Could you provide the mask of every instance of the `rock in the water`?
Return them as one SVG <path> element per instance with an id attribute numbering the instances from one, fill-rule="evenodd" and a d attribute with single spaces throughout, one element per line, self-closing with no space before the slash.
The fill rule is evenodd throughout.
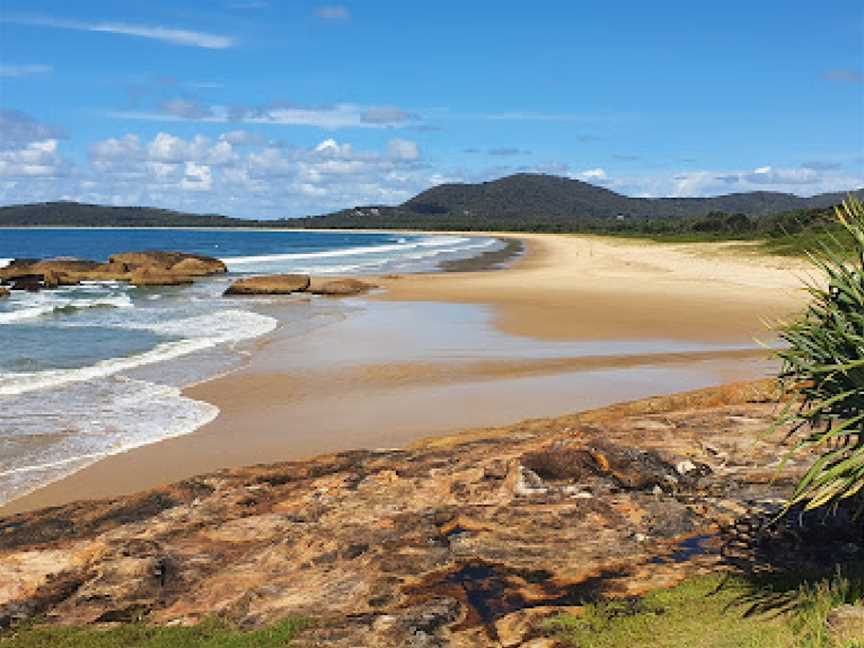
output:
<path id="1" fill-rule="evenodd" d="M 272 275 L 240 279 L 235 282 L 225 291 L 224 295 L 281 295 L 304 291 L 310 286 L 310 278 L 306 275 Z"/>
<path id="2" fill-rule="evenodd" d="M 7 287 L 0 286 L 0 299 L 6 298 L 10 296 L 10 291 Z"/>
<path id="3" fill-rule="evenodd" d="M 174 273 L 170 269 L 150 268 L 143 268 L 132 271 L 130 282 L 137 287 L 158 286 L 174 286 L 185 285 L 193 283 L 192 278 L 179 274 Z"/>
<path id="4" fill-rule="evenodd" d="M 13 279 L 11 290 L 19 290 L 31 292 L 38 292 L 42 287 L 42 275 L 23 275 Z"/>
<path id="5" fill-rule="evenodd" d="M 178 274 L 188 276 L 204 276 L 223 273 L 227 272 L 227 268 L 221 260 L 212 257 L 176 252 L 154 251 L 141 251 L 116 254 L 109 257 L 109 264 L 126 264 L 131 268 L 151 267 L 160 268 L 167 268 Z"/>
<path id="6" fill-rule="evenodd" d="M 856 646 L 860 641 L 864 640 L 864 605 L 840 605 L 829 612 L 826 622 L 829 634 L 837 645 L 846 645 L 854 642 Z"/>
<path id="7" fill-rule="evenodd" d="M 312 281 L 308 291 L 316 295 L 339 296 L 346 296 L 362 294 L 377 287 L 373 284 L 351 278 L 344 279 L 324 280 L 316 280 Z"/>

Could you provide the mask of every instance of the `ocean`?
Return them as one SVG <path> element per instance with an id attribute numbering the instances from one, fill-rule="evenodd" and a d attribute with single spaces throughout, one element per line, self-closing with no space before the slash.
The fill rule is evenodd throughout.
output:
<path id="1" fill-rule="evenodd" d="M 404 273 L 436 270 L 441 262 L 464 259 L 504 247 L 496 238 L 382 233 L 332 233 L 258 230 L 110 229 L 21 229 L 0 229 L 0 268 L 14 258 L 76 257 L 101 261 L 118 252 L 154 249 L 202 254 L 221 258 L 229 268 L 228 275 L 205 278 L 188 287 L 135 288 L 119 282 L 93 282 L 36 293 L 16 292 L 0 302 L 0 505 L 115 453 L 191 432 L 218 416 L 217 407 L 182 396 L 183 387 L 239 368 L 257 341 L 277 329 L 297 336 L 349 316 L 360 307 L 357 300 L 338 300 L 301 295 L 284 297 L 222 298 L 222 293 L 234 278 L 244 275 L 300 272 L 314 275 Z"/>

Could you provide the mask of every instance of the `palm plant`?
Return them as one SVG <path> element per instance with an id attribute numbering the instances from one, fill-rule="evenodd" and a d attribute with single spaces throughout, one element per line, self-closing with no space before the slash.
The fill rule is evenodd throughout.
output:
<path id="1" fill-rule="evenodd" d="M 802 504 L 806 510 L 836 504 L 858 494 L 864 487 L 864 205 L 851 195 L 836 211 L 837 218 L 851 237 L 853 254 L 848 254 L 848 247 L 831 235 L 810 258 L 824 281 L 810 282 L 807 287 L 812 299 L 806 311 L 796 320 L 781 327 L 779 336 L 789 345 L 778 353 L 783 363 L 779 377 L 786 393 L 794 396 L 778 418 L 778 424 L 791 425 L 788 439 L 794 439 L 792 453 L 813 452 L 818 456 L 792 493 L 788 506 Z"/>

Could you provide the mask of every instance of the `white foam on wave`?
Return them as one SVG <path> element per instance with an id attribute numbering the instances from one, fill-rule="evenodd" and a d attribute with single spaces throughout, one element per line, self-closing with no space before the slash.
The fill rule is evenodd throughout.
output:
<path id="1" fill-rule="evenodd" d="M 177 388 L 143 381 L 114 377 L 100 381 L 69 386 L 46 394 L 24 395 L 7 400 L 6 407 L 17 415 L 15 430 L 3 435 L 6 444 L 15 444 L 18 439 L 22 440 L 21 452 L 0 456 L 0 505 L 75 472 L 107 456 L 189 433 L 215 419 L 220 410 L 211 404 L 187 398 Z"/>
<path id="2" fill-rule="evenodd" d="M 252 256 L 227 257 L 220 259 L 230 267 L 233 266 L 280 261 L 291 261 L 385 253 L 406 251 L 422 247 L 433 247 L 452 246 L 470 240 L 466 237 L 449 237 L 441 236 L 409 241 L 402 239 L 397 243 L 363 247 L 347 248 L 317 252 L 301 253 L 292 253 Z"/>
<path id="3" fill-rule="evenodd" d="M 271 317 L 241 310 L 226 310 L 191 318 L 151 324 L 128 324 L 126 328 L 149 330 L 162 335 L 187 336 L 183 339 L 161 343 L 146 352 L 130 356 L 103 360 L 88 366 L 72 369 L 55 369 L 36 372 L 5 373 L 0 375 L 0 396 L 16 395 L 78 382 L 95 380 L 148 365 L 171 360 L 222 344 L 233 343 L 261 336 L 275 329 L 278 321 Z"/>
<path id="4" fill-rule="evenodd" d="M 58 313 L 91 309 L 96 308 L 133 308 L 134 306 L 130 297 L 124 293 L 97 297 L 92 299 L 80 298 L 61 298 L 53 297 L 46 299 L 41 299 L 32 305 L 26 304 L 21 308 L 7 312 L 0 312 L 0 324 L 10 324 L 34 319 Z"/>

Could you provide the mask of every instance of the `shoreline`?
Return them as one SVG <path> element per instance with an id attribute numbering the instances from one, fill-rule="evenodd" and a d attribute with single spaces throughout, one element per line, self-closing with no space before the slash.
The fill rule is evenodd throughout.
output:
<path id="1" fill-rule="evenodd" d="M 327 329 L 302 340 L 273 336 L 257 342 L 247 367 L 185 389 L 184 395 L 220 407 L 218 419 L 189 434 L 112 456 L 0 507 L 0 515 L 82 498 L 127 493 L 210 470 L 270 461 L 305 458 L 336 449 L 405 445 L 423 438 L 487 424 L 508 424 L 530 415 L 556 415 L 640 397 L 758 377 L 766 356 L 746 337 L 768 304 L 779 314 L 787 314 L 796 304 L 788 271 L 771 267 L 746 278 L 743 288 L 729 280 L 708 288 L 708 299 L 696 299 L 695 288 L 706 289 L 699 271 L 707 264 L 728 277 L 730 268 L 752 270 L 752 264 L 737 257 L 704 258 L 708 250 L 682 251 L 679 246 L 665 266 L 654 257 L 670 253 L 661 245 L 642 247 L 628 274 L 641 273 L 643 281 L 636 288 L 622 284 L 617 259 L 640 246 L 597 238 L 554 235 L 496 235 L 500 238 L 522 241 L 525 252 L 504 270 L 469 270 L 374 278 L 384 290 L 357 302 L 373 313 L 401 305 L 404 312 L 433 309 L 436 303 L 464 318 L 479 308 L 490 316 L 477 327 L 516 340 L 502 350 L 515 355 L 484 362 L 462 358 L 429 364 L 417 357 L 351 358 L 352 348 L 331 351 L 319 374 L 302 389 L 304 371 L 296 344 L 320 344 L 308 353 L 313 355 L 333 344 Z M 659 353 L 594 354 L 589 359 L 578 353 L 546 359 L 520 357 L 519 340 L 600 344 L 631 339 L 668 340 L 726 348 Z M 364 330 L 344 329 L 355 345 L 391 345 L 410 352 L 413 341 L 374 322 Z M 297 438 L 280 434 L 278 417 L 291 417 L 293 411 L 302 425 L 313 426 L 322 418 L 340 419 L 330 425 L 340 439 Z M 603 380 L 625 381 L 623 370 L 644 367 L 646 385 L 602 386 Z M 482 418 L 471 411 L 478 409 L 501 409 L 504 418 Z M 448 419 L 430 410 L 453 403 L 457 410 Z M 495 405 L 516 395 L 536 404 Z M 687 270 L 684 277 L 663 277 L 682 262 Z M 382 417 L 375 404 L 403 410 Z M 768 290 L 780 290 L 783 294 L 766 300 Z M 645 308 L 655 298 L 661 300 L 658 309 Z M 238 408 L 237 395 L 251 399 Z M 339 407 L 355 410 L 336 417 Z M 345 373 L 345 357 L 354 369 Z M 260 441 L 258 452 L 246 451 Z M 691 320 L 679 319 L 689 310 Z"/>

